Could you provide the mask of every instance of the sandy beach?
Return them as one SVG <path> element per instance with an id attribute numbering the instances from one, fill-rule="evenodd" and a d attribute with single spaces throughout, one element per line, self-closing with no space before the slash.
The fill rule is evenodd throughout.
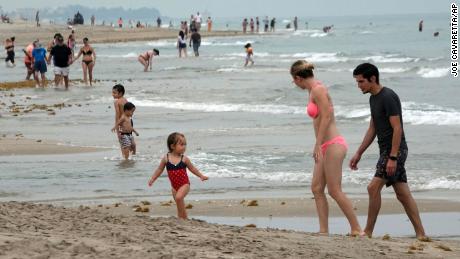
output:
<path id="1" fill-rule="evenodd" d="M 341 235 L 321 236 L 315 234 L 271 229 L 261 229 L 250 226 L 241 227 L 211 224 L 197 220 L 184 221 L 173 218 L 152 218 L 145 215 L 114 215 L 108 212 L 83 206 L 76 208 L 55 207 L 51 205 L 39 205 L 28 203 L 7 202 L 0 204 L 0 258 L 33 258 L 37 257 L 60 258 L 139 258 L 143 257 L 154 258 L 313 258 L 458 258 L 460 254 L 460 241 L 445 241 L 421 242 L 414 239 L 386 237 L 382 238 L 355 238 Z"/>
<path id="2" fill-rule="evenodd" d="M 149 41 L 163 39 L 172 39 L 177 38 L 179 32 L 177 28 L 171 29 L 167 29 L 154 27 L 142 28 L 113 28 L 109 26 L 96 26 L 92 27 L 88 25 L 79 25 L 71 27 L 75 30 L 76 37 L 79 44 L 84 37 L 89 37 L 91 43 L 109 43 L 135 41 Z M 52 39 L 55 33 L 59 32 L 66 38 L 71 33 L 71 29 L 66 25 L 48 24 L 44 24 L 40 27 L 36 27 L 35 24 L 18 20 L 11 24 L 6 24 L 0 23 L 0 34 L 2 37 L 16 37 L 15 44 L 18 47 L 16 51 L 19 52 L 21 48 L 37 39 L 46 44 Z M 237 31 L 216 31 L 208 32 L 204 29 L 200 33 L 202 37 L 229 36 L 240 36 L 244 33 Z"/>
<path id="3" fill-rule="evenodd" d="M 458 134 L 460 108 L 454 99 L 457 83 L 447 76 L 445 66 L 450 60 L 443 51 L 444 45 L 417 31 L 408 17 L 378 16 L 370 20 L 340 18 L 332 34 L 323 33 L 322 26 L 331 22 L 328 18 L 310 23 L 310 27 L 296 32 L 282 28 L 283 19 L 279 19 L 279 30 L 271 34 L 244 34 L 239 31 L 202 31 L 203 41 L 199 57 L 177 58 L 176 39 L 179 30 L 158 28 L 114 28 L 107 26 L 74 26 L 79 47 L 83 37 L 88 37 L 98 51 L 94 87 L 84 86 L 80 61 L 71 67 L 69 91 L 49 85 L 44 89 L 36 89 L 34 81 L 23 81 L 25 76 L 22 48 L 37 38 L 46 45 L 57 31 L 67 37 L 72 30 L 65 25 L 44 24 L 38 28 L 32 23 L 16 21 L 12 24 L 0 24 L 1 38 L 16 36 L 17 66 L 0 70 L 0 211 L 0 258 L 399 258 L 460 258 L 460 210 Z M 369 123 L 369 104 L 359 91 L 351 72 L 358 62 L 373 62 L 382 67 L 382 82 L 398 91 L 403 102 L 405 130 L 410 141 L 410 158 L 407 162 L 408 182 L 416 200 L 426 232 L 433 242 L 421 242 L 415 239 L 412 225 L 390 187 L 382 190 L 382 206 L 372 238 L 348 237 L 349 226 L 342 212 L 328 194 L 330 236 L 314 234 L 319 229 L 316 205 L 310 190 L 314 163 L 311 152 L 316 140 L 310 119 L 304 116 L 308 93 L 295 90 L 288 72 L 289 65 L 297 59 L 310 60 L 317 65 L 318 78 L 324 81 L 333 97 L 337 124 L 350 146 L 343 168 L 342 188 L 351 200 L 362 228 L 366 223 L 368 208 L 367 185 L 374 175 L 378 152 L 376 142 L 363 157 L 358 171 L 351 171 L 346 164 L 360 144 Z M 152 188 L 147 186 L 147 181 L 163 156 L 168 152 L 165 138 L 176 130 L 187 135 L 187 156 L 210 180 L 202 181 L 190 174 L 191 190 L 185 200 L 189 220 L 176 219 L 176 205 L 172 199 L 170 182 L 165 171 Z M 136 137 L 137 153 L 128 161 L 122 160 L 116 135 L 110 132 L 114 122 L 112 87 L 118 83 L 125 85 L 127 99 L 136 105 L 134 124 L 141 136 Z M 154 59 L 152 72 L 144 72 L 137 59 L 140 52 L 156 47 L 162 54 Z M 245 54 L 243 46 L 247 42 L 254 44 L 256 64 L 252 67 L 243 67 Z M 241 28 L 241 18 L 235 18 L 227 28 Z M 444 91 L 438 91 L 431 86 L 442 81 Z M 441 16 L 433 26 L 442 27 L 446 20 Z M 51 80 L 53 72 L 50 66 L 46 77 Z"/>

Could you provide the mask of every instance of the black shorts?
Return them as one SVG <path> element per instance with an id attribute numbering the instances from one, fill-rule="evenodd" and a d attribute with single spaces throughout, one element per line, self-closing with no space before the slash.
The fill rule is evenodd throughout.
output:
<path id="1" fill-rule="evenodd" d="M 386 165 L 389 158 L 390 151 L 385 151 L 381 153 L 378 161 L 376 167 L 376 172 L 374 177 L 378 177 L 386 180 L 386 186 L 388 187 L 392 185 L 397 182 L 402 182 L 407 183 L 407 178 L 405 166 L 405 162 L 407 158 L 408 154 L 408 149 L 403 149 L 398 151 L 397 160 L 397 166 L 394 175 L 388 176 L 386 172 Z"/>

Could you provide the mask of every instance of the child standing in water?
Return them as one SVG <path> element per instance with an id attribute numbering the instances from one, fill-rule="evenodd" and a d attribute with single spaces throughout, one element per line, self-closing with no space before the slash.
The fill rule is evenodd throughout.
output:
<path id="1" fill-rule="evenodd" d="M 177 206 L 177 214 L 179 218 L 187 219 L 187 216 L 184 199 L 190 190 L 190 182 L 187 173 L 187 169 L 203 181 L 208 180 L 208 177 L 203 175 L 191 162 L 189 158 L 184 155 L 186 148 L 186 140 L 184 135 L 176 131 L 168 136 L 167 143 L 169 151 L 161 160 L 159 166 L 154 172 L 148 183 L 150 187 L 163 172 L 165 167 L 166 167 L 168 173 L 168 177 L 171 183 L 172 189 L 172 194 Z"/>
<path id="2" fill-rule="evenodd" d="M 254 63 L 252 56 L 253 58 L 253 51 L 252 47 L 250 43 L 248 43 L 243 47 L 245 47 L 247 56 L 246 55 L 245 61 L 245 65 L 244 63 L 245 68 L 247 66 L 250 61 L 251 63 L 251 67 Z"/>
<path id="3" fill-rule="evenodd" d="M 124 86 L 120 84 L 118 84 L 112 87 L 112 97 L 114 98 L 114 102 L 115 116 L 114 125 L 111 131 L 117 134 L 117 137 L 119 141 L 121 136 L 119 127 L 117 126 L 120 119 L 122 117 L 124 105 L 128 102 L 126 98 L 124 97 L 125 91 Z"/>
<path id="4" fill-rule="evenodd" d="M 139 136 L 138 132 L 133 128 L 133 122 L 132 117 L 135 110 L 135 105 L 127 101 L 123 108 L 123 113 L 121 117 L 118 121 L 117 126 L 119 127 L 120 135 L 119 140 L 122 152 L 123 157 L 128 161 L 130 150 L 134 156 L 136 152 L 136 144 L 133 136 L 133 132 L 138 136 Z"/>

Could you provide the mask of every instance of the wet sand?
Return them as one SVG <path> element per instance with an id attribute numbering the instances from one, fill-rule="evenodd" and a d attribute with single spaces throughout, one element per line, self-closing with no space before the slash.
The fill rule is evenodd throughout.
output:
<path id="1" fill-rule="evenodd" d="M 357 238 L 340 235 L 321 236 L 316 234 L 301 232 L 270 229 L 261 229 L 250 226 L 242 227 L 211 224 L 198 220 L 179 220 L 175 218 L 150 218 L 148 214 L 132 215 L 114 215 L 107 211 L 111 209 L 100 210 L 83 206 L 76 208 L 55 207 L 51 205 L 37 205 L 29 203 L 6 202 L 0 204 L 0 257 L 11 258 L 153 258 L 458 258 L 460 254 L 460 241 L 450 240 L 422 242 L 409 238 L 386 237 L 382 238 Z"/>
<path id="2" fill-rule="evenodd" d="M 38 139 L 31 139 L 23 138 L 22 134 L 19 133 L 15 138 L 9 137 L 5 135 L 6 137 L 0 136 L 0 156 L 27 155 L 48 155 L 65 154 L 76 153 L 97 152 L 103 150 L 102 148 L 84 147 L 61 145 L 54 141 Z"/>
<path id="3" fill-rule="evenodd" d="M 191 206 L 188 213 L 192 216 L 240 217 L 238 216 L 251 217 L 299 217 L 306 216 L 317 217 L 314 200 L 311 198 L 266 198 L 264 199 L 247 199 L 243 200 L 227 199 L 205 200 L 198 200 L 186 199 L 186 204 Z M 421 213 L 434 212 L 460 212 L 460 203 L 451 201 L 422 199 L 416 202 Z M 171 200 L 167 200 L 156 202 L 146 200 L 149 204 L 149 214 L 163 216 L 176 216 L 176 208 L 175 203 Z M 396 198 L 383 198 L 380 214 L 403 214 L 405 213 L 403 208 Z M 98 209 L 103 209 L 110 208 L 110 212 L 117 214 L 126 215 L 136 214 L 133 210 L 133 206 L 142 205 L 139 203 L 122 203 L 115 207 L 115 204 L 105 205 L 99 205 Z M 353 205 L 357 215 L 367 215 L 368 205 L 368 198 L 352 198 Z M 330 209 L 330 217 L 343 216 L 343 214 L 333 199 L 328 198 Z"/>

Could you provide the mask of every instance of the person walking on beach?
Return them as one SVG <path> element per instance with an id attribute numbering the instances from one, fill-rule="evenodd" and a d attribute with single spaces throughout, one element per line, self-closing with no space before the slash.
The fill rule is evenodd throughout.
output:
<path id="1" fill-rule="evenodd" d="M 189 43 L 189 47 L 192 47 L 193 45 L 193 50 L 196 58 L 197 57 L 199 56 L 199 48 L 201 44 L 201 37 L 200 33 L 195 30 L 193 30 L 191 35 Z"/>
<path id="2" fill-rule="evenodd" d="M 199 32 L 201 28 L 202 17 L 200 13 L 198 11 L 197 14 L 195 17 L 195 22 L 196 30 Z"/>
<path id="3" fill-rule="evenodd" d="M 120 27 L 121 29 L 123 25 L 123 21 L 121 17 L 119 17 L 118 22 L 119 29 Z"/>
<path id="4" fill-rule="evenodd" d="M 37 28 L 38 27 L 40 27 L 40 21 L 39 14 L 39 10 L 37 10 L 36 12 L 35 19 Z"/>
<path id="5" fill-rule="evenodd" d="M 275 28 L 276 20 L 277 19 L 273 18 L 272 19 L 270 22 L 270 32 L 275 32 Z"/>
<path id="6" fill-rule="evenodd" d="M 91 26 L 94 26 L 95 24 L 95 15 L 93 14 L 90 19 L 91 21 Z"/>
<path id="7" fill-rule="evenodd" d="M 187 44 L 184 32 L 180 30 L 177 42 L 177 46 L 179 53 L 179 58 L 183 57 L 187 57 Z"/>
<path id="8" fill-rule="evenodd" d="M 157 20 L 157 28 L 160 28 L 161 26 L 162 21 L 160 17 L 158 17 Z"/>
<path id="9" fill-rule="evenodd" d="M 130 102 L 126 102 L 123 107 L 123 112 L 121 116 L 116 125 L 119 130 L 119 135 L 120 133 L 119 139 L 120 145 L 122 152 L 123 158 L 128 161 L 130 152 L 134 155 L 136 154 L 136 144 L 134 140 L 133 133 L 139 136 L 138 132 L 134 129 L 134 125 L 132 117 L 135 110 L 135 105 Z"/>
<path id="10" fill-rule="evenodd" d="M 147 72 L 149 67 L 150 67 L 150 72 L 152 69 L 153 57 L 159 55 L 159 50 L 157 49 L 152 49 L 154 50 L 149 50 L 144 53 L 139 55 L 138 60 L 144 67 L 144 72 Z"/>
<path id="11" fill-rule="evenodd" d="M 245 62 L 244 66 L 246 67 L 249 63 L 250 62 L 252 67 L 253 63 L 254 65 L 253 56 L 253 49 L 250 43 L 248 43 L 244 46 L 246 50 L 246 55 Z"/>
<path id="12" fill-rule="evenodd" d="M 298 19 L 296 15 L 293 22 L 294 30 L 295 31 L 297 31 L 298 27 Z"/>
<path id="13" fill-rule="evenodd" d="M 405 163 L 408 153 L 408 149 L 403 128 L 403 124 L 401 103 L 397 94 L 389 88 L 382 86 L 379 82 L 379 73 L 378 69 L 375 65 L 368 63 L 362 63 L 354 69 L 353 74 L 358 86 L 363 94 L 371 93 L 369 101 L 371 113 L 371 120 L 367 131 L 361 144 L 349 163 L 349 167 L 353 170 L 358 170 L 357 165 L 366 149 L 371 145 L 377 135 L 380 156 L 377 162 L 375 175 L 367 187 L 369 198 L 369 205 L 367 222 L 364 233 L 371 238 L 374 228 L 381 205 L 381 191 L 384 185 L 388 186 L 393 186 L 397 198 L 403 206 L 415 230 L 416 235 L 419 240 L 427 241 L 416 203 L 412 196 L 408 185 L 405 167 Z"/>
<path id="14" fill-rule="evenodd" d="M 46 57 L 46 49 L 42 47 L 40 43 L 36 40 L 34 43 L 34 48 L 32 52 L 32 55 L 34 62 L 33 68 L 35 73 L 34 77 L 36 81 L 38 87 L 45 87 L 46 81 L 45 73 L 47 72 Z M 39 76 L 39 72 L 41 76 L 41 82 L 40 84 Z"/>
<path id="15" fill-rule="evenodd" d="M 166 167 L 172 190 L 172 194 L 177 206 L 177 217 L 183 219 L 187 219 L 187 214 L 184 200 L 190 189 L 190 182 L 187 173 L 187 169 L 203 181 L 208 180 L 208 177 L 202 174 L 192 163 L 188 157 L 184 155 L 186 148 L 186 140 L 184 135 L 175 131 L 167 137 L 167 146 L 169 151 L 161 160 L 159 165 L 148 182 L 148 186 L 152 186 L 155 181 L 160 177 Z"/>
<path id="16" fill-rule="evenodd" d="M 86 85 L 88 85 L 88 74 L 89 76 L 89 82 L 90 86 L 92 86 L 93 76 L 93 70 L 96 63 L 96 53 L 92 46 L 89 44 L 89 40 L 86 36 L 83 40 L 83 46 L 80 50 L 77 56 L 72 62 L 78 60 L 80 56 L 84 56 L 82 58 L 82 64 L 83 76 L 85 84 Z"/>
<path id="17" fill-rule="evenodd" d="M 252 17 L 250 20 L 249 26 L 250 24 L 250 29 L 251 33 L 254 33 L 254 28 L 255 30 L 254 24 L 255 26 L 254 21 Z"/>
<path id="18" fill-rule="evenodd" d="M 64 79 L 65 88 L 67 91 L 69 83 L 68 81 L 69 70 L 69 66 L 72 62 L 72 53 L 70 49 L 64 42 L 62 35 L 58 35 L 56 39 L 56 45 L 52 48 L 48 57 L 48 64 L 50 64 L 52 58 L 54 64 L 55 84 L 56 88 L 58 86 L 62 78 Z"/>
<path id="19" fill-rule="evenodd" d="M 243 33 L 246 33 L 247 29 L 248 22 L 246 17 L 245 19 L 244 17 L 242 24 L 243 29 Z"/>
<path id="20" fill-rule="evenodd" d="M 5 48 L 7 56 L 5 59 L 5 63 L 7 67 L 13 67 L 15 66 L 15 62 L 14 57 L 15 59 L 15 54 L 14 45 L 15 37 L 10 37 L 12 38 L 7 38 L 5 42 Z"/>
<path id="21" fill-rule="evenodd" d="M 207 22 L 207 32 L 211 32 L 212 30 L 212 21 L 211 17 L 208 17 Z"/>
<path id="22" fill-rule="evenodd" d="M 329 195 L 336 201 L 340 208 L 347 218 L 351 228 L 350 236 L 360 236 L 364 234 L 360 226 L 356 216 L 351 202 L 342 190 L 341 186 L 343 161 L 346 155 L 348 146 L 344 138 L 340 134 L 336 126 L 334 115 L 334 108 L 326 87 L 319 81 L 315 80 L 313 72 L 314 66 L 304 60 L 299 60 L 292 64 L 290 71 L 294 83 L 301 89 L 309 91 L 309 98 L 307 106 L 307 115 L 312 118 L 316 141 L 313 150 L 313 158 L 315 163 L 311 188 L 316 204 L 320 227 L 319 233 L 326 234 L 329 232 L 328 223 L 328 202 L 324 191 L 327 185 Z"/>
<path id="23" fill-rule="evenodd" d="M 26 80 L 30 80 L 31 75 L 33 75 L 35 80 L 35 75 L 33 67 L 34 65 L 32 53 L 34 48 L 34 46 L 35 40 L 34 42 L 27 45 L 25 49 L 23 49 L 24 55 L 24 64 L 26 68 L 27 72 L 26 76 Z"/>
<path id="24" fill-rule="evenodd" d="M 256 17 L 256 32 L 259 33 L 259 29 L 260 25 L 259 17 Z"/>
<path id="25" fill-rule="evenodd" d="M 263 21 L 264 23 L 264 32 L 268 32 L 269 26 L 269 18 L 267 15 Z"/>

